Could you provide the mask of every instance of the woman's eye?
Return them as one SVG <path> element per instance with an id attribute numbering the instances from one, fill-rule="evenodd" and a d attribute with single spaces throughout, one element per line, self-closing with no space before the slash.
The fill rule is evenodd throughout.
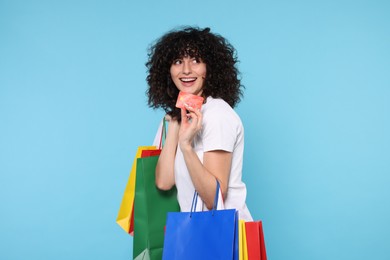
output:
<path id="1" fill-rule="evenodd" d="M 176 60 L 172 63 L 178 65 L 182 63 L 182 61 L 178 59 L 179 60 Z"/>

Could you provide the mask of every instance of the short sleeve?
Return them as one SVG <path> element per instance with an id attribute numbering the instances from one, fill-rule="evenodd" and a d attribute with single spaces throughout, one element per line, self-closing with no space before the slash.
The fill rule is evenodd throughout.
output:
<path id="1" fill-rule="evenodd" d="M 241 123 L 239 119 L 229 105 L 224 103 L 211 106 L 204 115 L 204 118 L 201 135 L 202 135 L 203 149 L 204 152 L 216 150 L 223 150 L 229 152 L 233 152 L 235 146 L 237 135 L 238 130 Z"/>

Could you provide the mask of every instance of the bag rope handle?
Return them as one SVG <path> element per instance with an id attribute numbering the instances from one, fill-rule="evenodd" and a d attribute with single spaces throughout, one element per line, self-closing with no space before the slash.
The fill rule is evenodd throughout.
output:
<path id="1" fill-rule="evenodd" d="M 214 200 L 212 211 L 212 215 L 214 215 L 215 210 L 217 210 L 218 201 L 219 195 L 220 185 L 218 180 L 216 178 L 216 191 L 215 195 Z M 192 213 L 195 212 L 197 203 L 197 200 L 199 195 L 197 191 L 195 190 L 192 202 L 190 214 L 190 217 L 192 217 Z"/>
<path id="2" fill-rule="evenodd" d="M 164 116 L 162 124 L 161 136 L 160 138 L 159 149 L 161 150 L 163 147 L 165 143 L 166 137 L 166 121 L 165 116 Z"/>

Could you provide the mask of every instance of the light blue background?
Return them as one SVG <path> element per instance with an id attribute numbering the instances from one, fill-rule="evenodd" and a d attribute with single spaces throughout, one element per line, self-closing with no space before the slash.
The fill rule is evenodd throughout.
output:
<path id="1" fill-rule="evenodd" d="M 163 115 L 162 111 L 154 111 L 146 106 L 145 62 L 147 46 L 163 33 L 178 25 L 208 26 L 228 38 L 238 51 L 246 96 L 237 108 L 246 128 L 246 145 L 244 177 L 248 190 L 248 204 L 255 218 L 263 219 L 269 260 L 390 259 L 390 187 L 390 2 L 370 0 L 286 1 L 205 1 L 137 1 L 129 0 L 93 1 L 36 1 L 0 0 L 0 259 L 130 259 L 132 255 L 132 238 L 120 229 L 115 220 L 136 147 L 151 144 L 159 121 Z"/>

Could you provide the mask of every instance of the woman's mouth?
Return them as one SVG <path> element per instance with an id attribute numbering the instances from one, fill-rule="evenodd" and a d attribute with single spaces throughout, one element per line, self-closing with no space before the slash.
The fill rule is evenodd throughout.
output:
<path id="1" fill-rule="evenodd" d="M 196 81 L 197 78 L 195 77 L 187 77 L 185 78 L 180 78 L 180 80 L 184 83 L 191 83 L 195 81 Z"/>

